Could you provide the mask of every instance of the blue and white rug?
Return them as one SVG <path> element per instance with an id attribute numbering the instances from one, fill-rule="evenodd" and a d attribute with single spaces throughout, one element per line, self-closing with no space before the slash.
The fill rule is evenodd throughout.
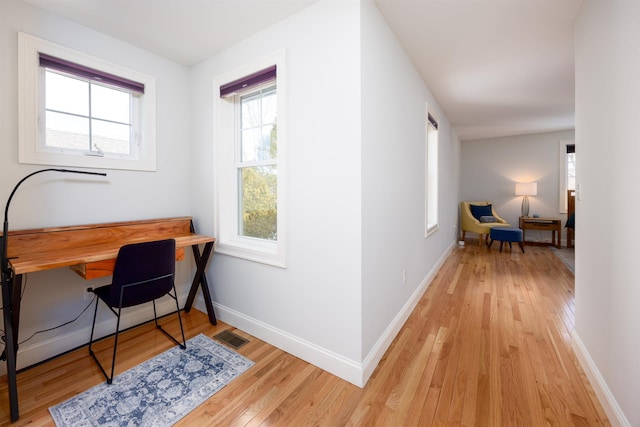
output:
<path id="1" fill-rule="evenodd" d="M 187 347 L 184 351 L 177 346 L 115 377 L 111 385 L 103 383 L 49 409 L 54 421 L 58 427 L 65 426 L 171 426 L 253 365 L 254 363 L 241 355 L 221 345 L 201 334 L 187 341 Z"/>

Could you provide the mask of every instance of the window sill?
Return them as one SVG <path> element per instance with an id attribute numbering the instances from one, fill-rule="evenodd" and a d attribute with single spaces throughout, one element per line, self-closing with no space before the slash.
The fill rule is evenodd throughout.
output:
<path id="1" fill-rule="evenodd" d="M 428 226 L 427 231 L 425 238 L 427 238 L 429 237 L 439 230 L 439 225 L 437 224 L 432 225 Z"/>
<path id="2" fill-rule="evenodd" d="M 235 257 L 250 261 L 256 262 L 281 268 L 286 268 L 286 261 L 284 255 L 274 250 L 264 250 L 263 245 L 259 245 L 260 249 L 255 245 L 227 243 L 218 243 L 215 250 L 216 253 Z M 272 246 L 275 248 L 275 244 Z"/>

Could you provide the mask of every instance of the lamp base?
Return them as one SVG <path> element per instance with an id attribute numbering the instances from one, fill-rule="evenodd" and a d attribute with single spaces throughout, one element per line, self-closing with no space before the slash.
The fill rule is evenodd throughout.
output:
<path id="1" fill-rule="evenodd" d="M 523 196 L 523 199 L 521 209 L 521 213 L 523 217 L 528 217 L 529 215 L 529 203 L 528 196 Z"/>

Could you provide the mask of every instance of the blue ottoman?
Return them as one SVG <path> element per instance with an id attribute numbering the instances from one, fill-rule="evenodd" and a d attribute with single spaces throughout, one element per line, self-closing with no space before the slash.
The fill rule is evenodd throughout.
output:
<path id="1" fill-rule="evenodd" d="M 512 247 L 512 242 L 518 242 L 519 245 L 523 253 L 525 252 L 523 242 L 523 231 L 518 228 L 509 228 L 495 227 L 490 229 L 490 238 L 489 249 L 494 240 L 500 241 L 500 252 L 502 252 L 503 244 L 505 242 L 509 242 L 510 250 Z"/>

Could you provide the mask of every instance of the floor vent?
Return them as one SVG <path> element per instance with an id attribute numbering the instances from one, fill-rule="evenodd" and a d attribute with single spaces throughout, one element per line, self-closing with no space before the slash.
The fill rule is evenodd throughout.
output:
<path id="1" fill-rule="evenodd" d="M 224 330 L 213 337 L 216 339 L 236 349 L 238 349 L 250 341 L 228 330 Z"/>

